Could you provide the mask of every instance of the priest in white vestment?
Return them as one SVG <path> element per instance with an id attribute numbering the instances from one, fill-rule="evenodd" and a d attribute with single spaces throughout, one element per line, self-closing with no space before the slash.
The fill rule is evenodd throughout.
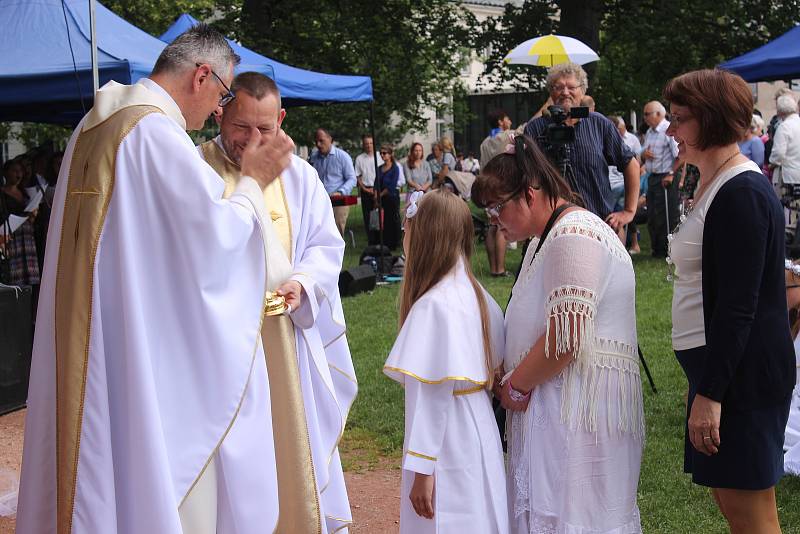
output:
<path id="1" fill-rule="evenodd" d="M 227 87 L 238 59 L 220 34 L 201 24 L 165 48 L 150 78 L 129 87 L 110 82 L 96 94 L 94 106 L 75 131 L 67 146 L 53 206 L 48 243 L 34 346 L 18 512 L 18 534 L 81 533 L 232 533 L 241 534 L 273 532 L 277 523 L 278 503 L 268 383 L 260 335 L 266 288 L 275 281 L 266 268 L 276 237 L 263 208 L 262 191 L 288 164 L 293 144 L 283 132 L 268 139 L 256 134 L 242 157 L 243 177 L 228 200 L 222 200 L 223 182 L 198 154 L 185 129 L 197 129 L 232 96 Z"/>
<path id="2" fill-rule="evenodd" d="M 293 156 L 290 166 L 264 190 L 264 204 L 280 242 L 282 272 L 277 289 L 292 307 L 290 317 L 265 318 L 262 332 L 267 360 L 267 372 L 273 393 L 272 408 L 280 503 L 278 532 L 311 533 L 343 532 L 352 519 L 338 449 L 348 413 L 357 391 L 355 374 L 345 334 L 344 318 L 338 288 L 338 278 L 344 254 L 344 242 L 336 226 L 329 198 L 314 168 L 299 157 Z M 225 198 L 234 193 L 241 175 L 241 156 L 253 129 L 259 129 L 265 138 L 278 132 L 285 115 L 277 86 L 270 78 L 255 72 L 238 74 L 231 85 L 237 99 L 218 118 L 222 134 L 198 147 L 205 160 L 218 172 L 225 182 Z M 270 260 L 267 271 L 276 272 L 276 267 Z"/>

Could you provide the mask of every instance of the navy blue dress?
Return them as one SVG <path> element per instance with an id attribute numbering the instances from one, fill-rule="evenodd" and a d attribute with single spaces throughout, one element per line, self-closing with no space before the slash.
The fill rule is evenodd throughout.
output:
<path id="1" fill-rule="evenodd" d="M 398 187 L 399 177 L 399 168 L 394 161 L 389 170 L 384 172 L 382 166 L 378 168 L 378 175 L 377 184 L 380 192 L 387 191 L 387 194 L 380 197 L 381 204 L 384 211 L 384 229 L 383 242 L 389 249 L 393 251 L 400 245 L 402 240 L 399 207 L 400 209 L 400 196 Z"/>
<path id="2" fill-rule="evenodd" d="M 720 188 L 707 213 L 703 234 L 702 285 L 706 346 L 675 352 L 689 380 L 689 397 L 687 419 L 696 393 L 721 402 L 720 445 L 718 454 L 706 456 L 696 451 L 686 435 L 684 471 L 691 473 L 694 483 L 715 488 L 759 490 L 774 486 L 783 474 L 783 439 L 795 377 L 795 356 L 789 328 L 784 277 L 784 217 L 782 208 L 772 187 L 761 173 L 746 171 L 734 177 Z"/>

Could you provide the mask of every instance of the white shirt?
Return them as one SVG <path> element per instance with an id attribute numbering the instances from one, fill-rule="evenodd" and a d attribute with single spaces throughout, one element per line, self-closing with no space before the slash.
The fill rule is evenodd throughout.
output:
<path id="1" fill-rule="evenodd" d="M 776 175 L 779 183 L 790 184 L 800 184 L 800 117 L 795 113 L 787 117 L 781 122 L 776 131 L 772 149 L 769 160 L 770 163 L 779 167 Z"/>
<path id="2" fill-rule="evenodd" d="M 678 155 L 678 147 L 676 141 L 672 137 L 667 135 L 666 132 L 670 124 L 665 118 L 654 128 L 649 128 L 645 135 L 644 145 L 644 150 L 648 149 L 655 155 L 646 161 L 646 168 L 648 172 L 660 174 L 672 172 L 672 166 Z"/>
<path id="3" fill-rule="evenodd" d="M 623 136 L 623 141 L 633 152 L 638 158 L 642 150 L 641 144 L 637 136 L 627 131 Z"/>
<path id="4" fill-rule="evenodd" d="M 357 157 L 355 163 L 355 174 L 366 187 L 373 187 L 375 180 L 376 173 L 374 160 L 375 154 L 360 153 Z M 383 164 L 379 156 L 378 161 L 379 166 Z"/>
<path id="5" fill-rule="evenodd" d="M 623 137 L 622 135 L 624 144 L 632 151 L 638 159 L 642 150 L 641 144 L 636 136 L 626 131 Z M 621 186 L 624 186 L 624 174 L 615 166 L 609 166 L 609 178 L 610 186 L 612 190 Z"/>
<path id="6" fill-rule="evenodd" d="M 672 306 L 672 341 L 674 350 L 686 350 L 706 345 L 704 325 L 702 286 L 702 254 L 703 232 L 706 215 L 717 192 L 728 180 L 747 170 L 761 171 L 755 163 L 748 161 L 727 170 L 720 174 L 681 225 L 669 244 L 670 258 L 675 264 L 675 276 Z"/>

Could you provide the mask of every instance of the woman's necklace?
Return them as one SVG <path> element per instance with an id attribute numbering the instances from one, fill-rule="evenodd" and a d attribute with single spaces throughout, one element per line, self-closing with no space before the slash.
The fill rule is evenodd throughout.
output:
<path id="1" fill-rule="evenodd" d="M 741 153 L 738 149 L 731 155 L 727 158 L 718 166 L 713 175 L 711 179 L 707 181 L 703 180 L 700 184 L 694 198 L 695 201 L 699 200 L 708 188 L 712 182 L 716 179 L 722 168 L 734 158 Z"/>
<path id="2" fill-rule="evenodd" d="M 673 282 L 676 277 L 674 262 L 671 257 L 672 253 L 671 249 L 671 245 L 675 235 L 679 232 L 681 226 L 692 212 L 694 207 L 725 166 L 737 156 L 741 153 L 737 147 L 735 152 L 728 157 L 717 167 L 712 176 L 708 181 L 703 180 L 699 186 L 693 199 L 689 200 L 682 211 L 678 223 L 673 231 L 669 233 L 667 237 L 668 243 L 668 254 L 666 259 L 667 267 L 666 281 Z"/>

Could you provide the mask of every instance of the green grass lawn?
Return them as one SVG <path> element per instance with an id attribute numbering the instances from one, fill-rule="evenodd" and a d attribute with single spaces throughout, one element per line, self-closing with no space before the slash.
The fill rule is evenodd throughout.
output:
<path id="1" fill-rule="evenodd" d="M 727 526 L 706 489 L 693 485 L 688 476 L 682 473 L 685 378 L 671 349 L 670 336 L 671 321 L 670 316 L 671 286 L 666 280 L 666 263 L 650 257 L 646 228 L 642 228 L 642 254 L 634 257 L 637 285 L 637 324 L 639 341 L 659 393 L 653 394 L 642 371 L 647 436 L 639 487 L 639 504 L 645 533 L 724 533 Z M 382 367 L 397 332 L 397 312 L 398 284 L 376 288 L 373 293 L 342 299 L 348 326 L 347 335 L 359 382 L 359 394 L 351 411 L 341 447 L 346 469 L 365 469 L 384 458 L 396 459 L 400 456 L 403 438 L 403 400 L 401 387 L 382 373 Z M 783 532 L 800 534 L 800 478 L 786 476 L 777 487 L 778 503 Z M 482 244 L 477 244 L 473 268 L 480 281 L 504 308 L 511 289 L 513 279 L 496 279 L 489 276 L 488 261 Z M 356 236 L 356 248 L 348 241 L 344 266 L 356 265 L 366 242 L 359 205 L 351 210 L 348 226 Z M 520 260 L 520 251 L 509 251 L 506 262 L 507 268 L 514 269 Z"/>

